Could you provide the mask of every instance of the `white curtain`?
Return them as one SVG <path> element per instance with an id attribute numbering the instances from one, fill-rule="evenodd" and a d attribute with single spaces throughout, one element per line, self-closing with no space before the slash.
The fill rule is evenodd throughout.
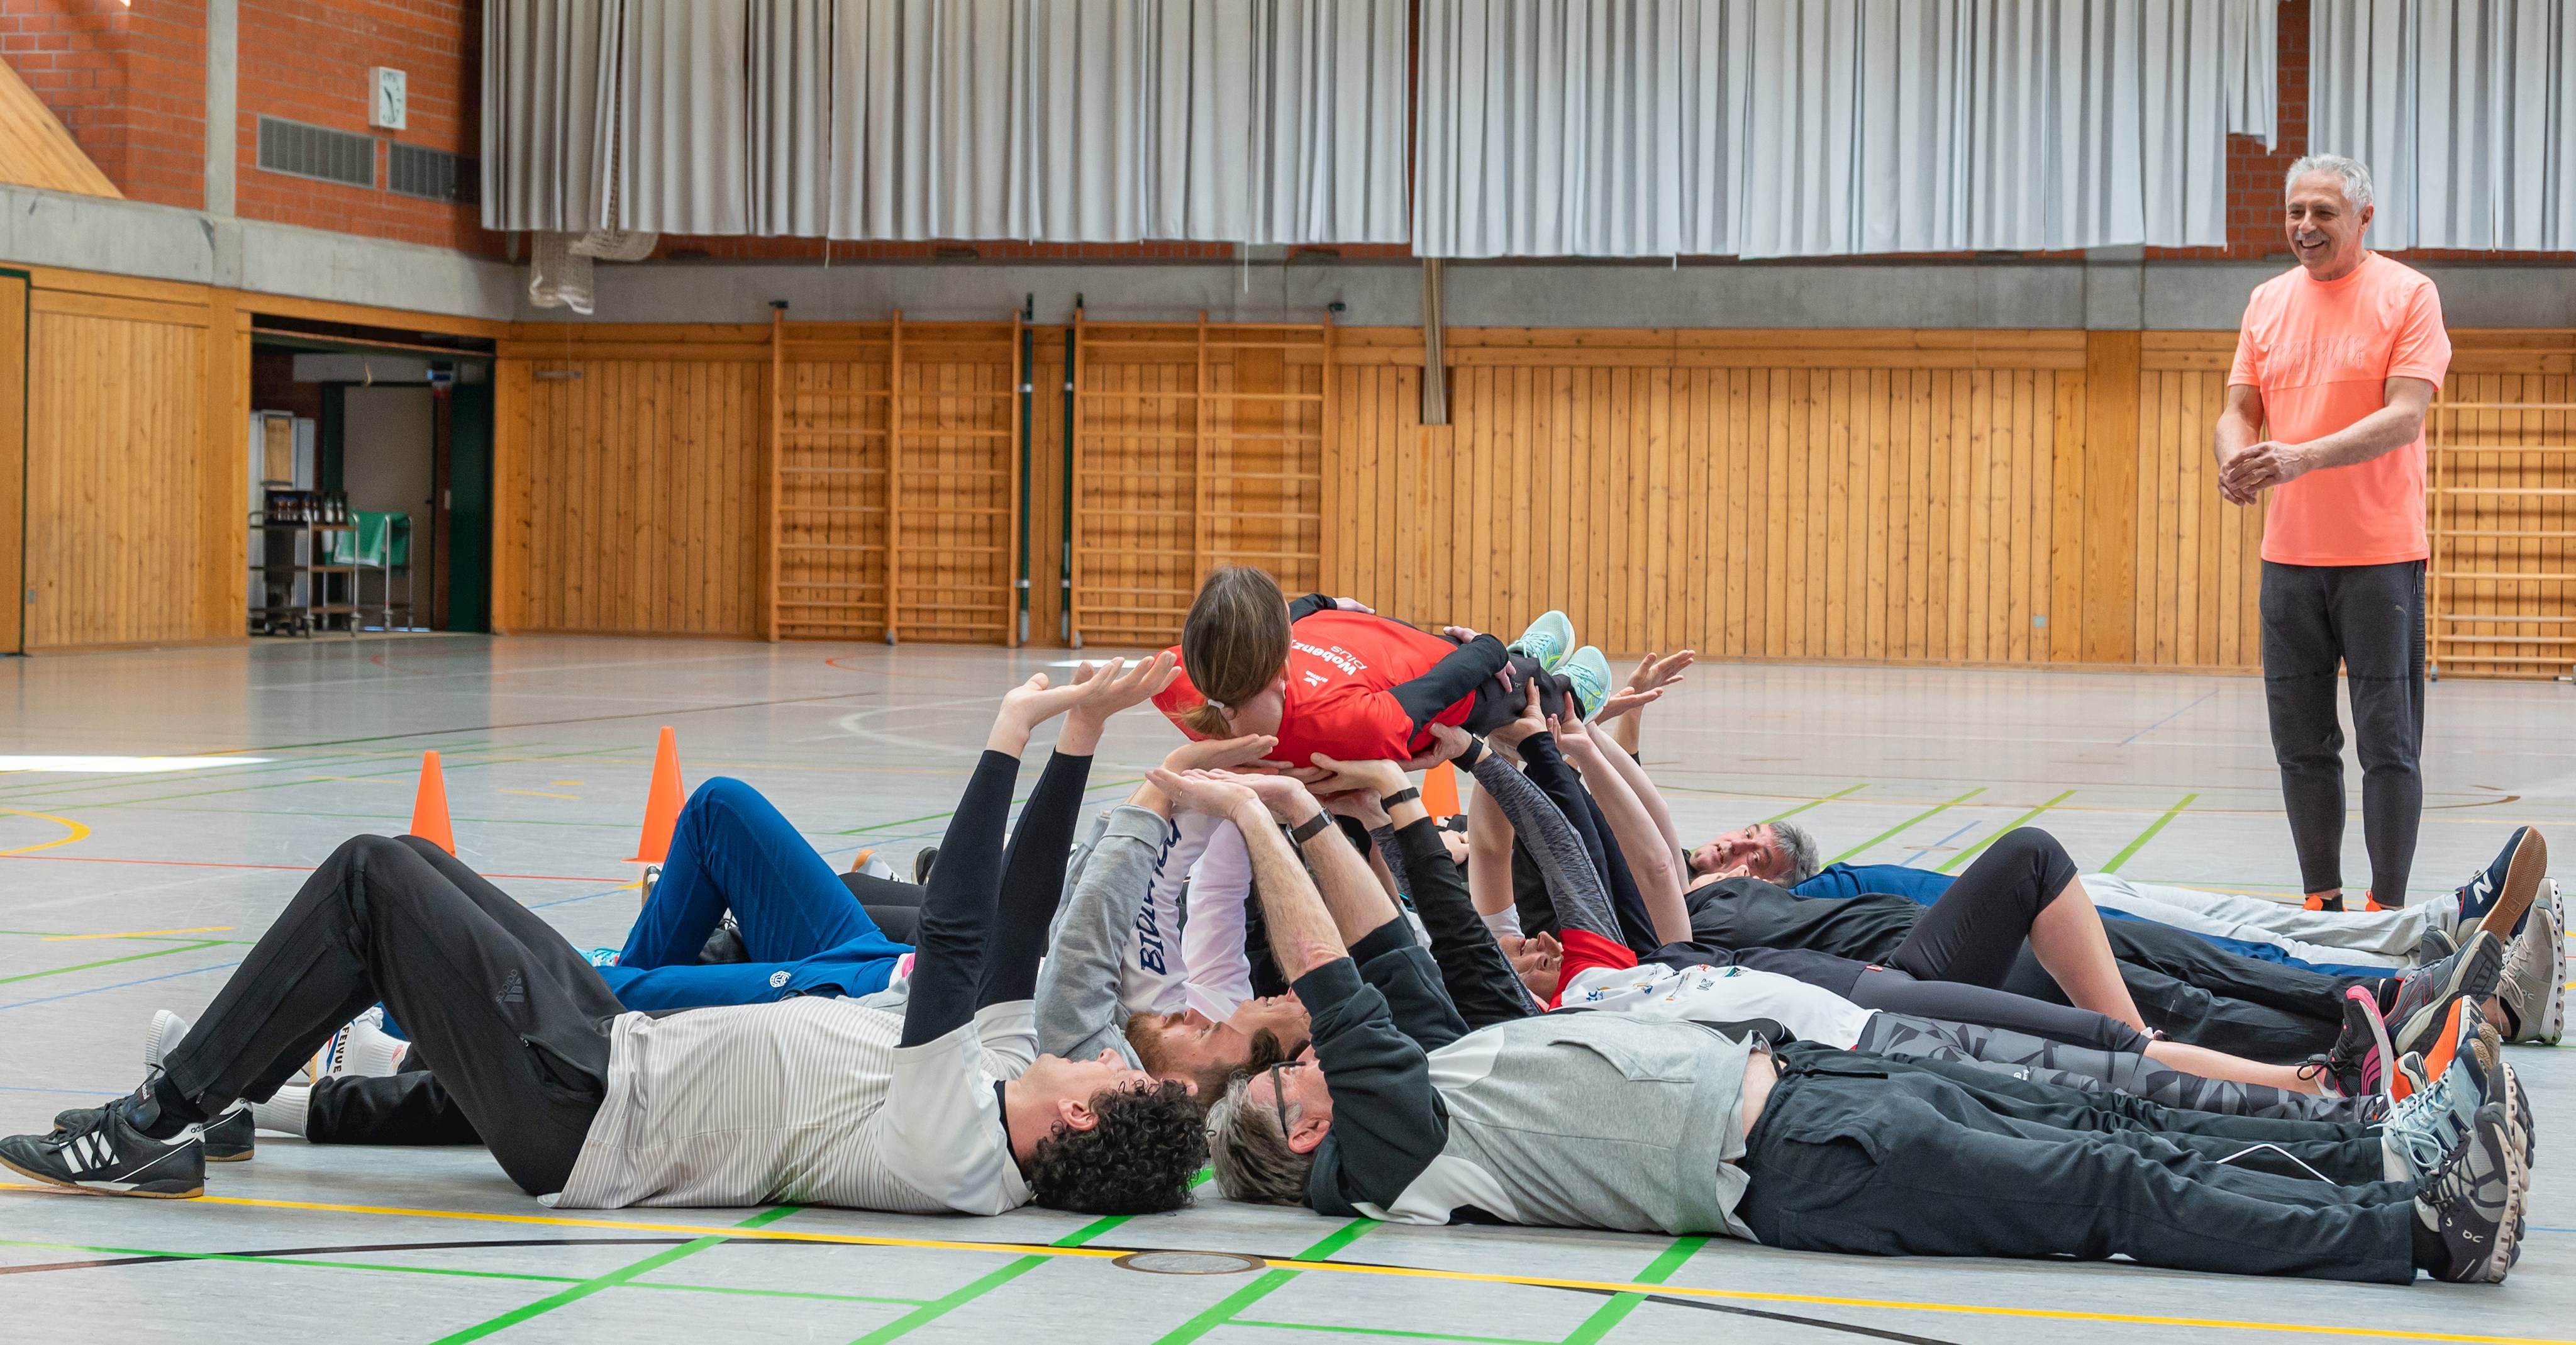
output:
<path id="1" fill-rule="evenodd" d="M 489 0 L 486 10 L 481 152 L 483 217 L 486 228 L 578 232 L 608 227 L 620 15 L 603 3 L 550 3 L 545 0 Z"/>
<path id="2" fill-rule="evenodd" d="M 496 229 L 574 228 L 550 197 L 572 194 L 591 213 L 580 226 L 704 234 L 754 233 L 887 240 L 978 239 L 1084 242 L 1191 239 L 1256 243 L 1399 242 L 1407 238 L 1405 156 L 1408 8 L 1404 0 L 558 0 L 493 0 L 487 11 L 486 224 Z M 594 146 L 577 192 L 566 186 L 564 141 Z M 585 34 L 593 37 L 590 66 L 571 59 Z"/>
<path id="3" fill-rule="evenodd" d="M 2372 170 L 2377 205 L 2369 239 L 2375 247 L 2576 251 L 2576 4 L 2568 0 L 2334 0 L 2312 7 L 2310 147 L 2363 160 Z"/>
<path id="4" fill-rule="evenodd" d="M 1421 255 L 1772 256 L 2224 243 L 2225 136 L 2272 135 L 2273 0 L 1423 0 L 1414 247 Z"/>

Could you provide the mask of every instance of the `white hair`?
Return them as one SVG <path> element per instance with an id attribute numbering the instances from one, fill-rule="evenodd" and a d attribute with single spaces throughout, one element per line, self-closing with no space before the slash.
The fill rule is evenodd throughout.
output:
<path id="1" fill-rule="evenodd" d="M 2289 169 L 2284 182 L 2285 194 L 2302 177 L 2312 173 L 2327 173 L 2337 176 L 2342 182 L 2349 206 L 2356 212 L 2373 204 L 2373 186 L 2369 168 L 2359 160 L 2344 156 L 2325 154 L 2312 154 L 2299 159 Z"/>

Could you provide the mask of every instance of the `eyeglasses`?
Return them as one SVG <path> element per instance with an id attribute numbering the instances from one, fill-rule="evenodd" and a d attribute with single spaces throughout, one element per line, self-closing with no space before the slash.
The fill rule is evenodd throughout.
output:
<path id="1" fill-rule="evenodd" d="M 1284 1061 L 1269 1067 L 1267 1074 L 1274 1087 L 1274 1105 L 1283 1140 L 1288 1136 L 1290 1129 L 1285 1109 L 1284 1084 L 1280 1071 L 1302 1062 Z"/>

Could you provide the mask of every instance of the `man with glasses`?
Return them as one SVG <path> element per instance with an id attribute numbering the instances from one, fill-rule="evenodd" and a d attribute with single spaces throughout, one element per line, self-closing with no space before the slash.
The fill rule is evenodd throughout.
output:
<path id="1" fill-rule="evenodd" d="M 2328 1184 L 2219 1164 L 2154 1132 L 2082 1133 L 2006 1117 L 1948 1079 L 1890 1071 L 1877 1056 L 1792 1042 L 1775 1047 L 1742 1026 L 1586 1012 L 1519 1018 L 1469 1033 L 1430 962 L 1319 806 L 1291 781 L 1156 770 L 1150 777 L 1179 806 L 1235 820 L 1246 836 L 1273 950 L 1311 1016 L 1313 1043 L 1295 1059 L 1236 1082 L 1209 1115 L 1211 1159 L 1227 1196 L 1411 1223 L 1487 1222 L 1732 1235 L 1794 1249 L 1890 1254 L 2108 1257 L 2117 1253 L 2156 1267 L 2402 1283 L 2423 1269 L 2452 1280 L 2500 1281 L 2512 1261 L 2526 1173 L 2501 1098 L 2479 1104 L 2464 1139 L 2425 1180 L 2378 1182 L 2376 1144 L 2285 1121 L 2281 1147 L 2328 1174 Z M 2043 1207 L 2018 1196 L 2037 1188 L 2061 1195 Z"/>

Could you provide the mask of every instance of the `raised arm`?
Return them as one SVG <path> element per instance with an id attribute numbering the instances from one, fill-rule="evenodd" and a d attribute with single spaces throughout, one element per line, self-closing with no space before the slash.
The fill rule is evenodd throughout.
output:
<path id="1" fill-rule="evenodd" d="M 1562 929 L 1582 929 L 1624 947 L 1626 941 L 1607 893 L 1578 834 L 1553 802 L 1509 763 L 1490 750 L 1479 753 L 1472 749 L 1460 758 L 1476 780 L 1480 795 L 1500 810 L 1527 845 L 1541 873 Z"/>
<path id="2" fill-rule="evenodd" d="M 1580 771 L 1615 835 L 1653 923 L 1653 932 L 1660 945 L 1689 941 L 1691 926 L 1683 899 L 1678 848 L 1666 843 L 1637 795 L 1580 723 L 1569 726 L 1553 720 L 1550 725 L 1561 747 Z"/>
<path id="3" fill-rule="evenodd" d="M 1584 726 L 1601 752 L 1603 759 L 1616 770 L 1645 809 L 1657 832 L 1664 840 L 1664 850 L 1676 859 L 1676 874 L 1686 870 L 1687 847 L 1682 842 L 1667 805 L 1640 763 L 1609 733 L 1596 723 Z"/>

